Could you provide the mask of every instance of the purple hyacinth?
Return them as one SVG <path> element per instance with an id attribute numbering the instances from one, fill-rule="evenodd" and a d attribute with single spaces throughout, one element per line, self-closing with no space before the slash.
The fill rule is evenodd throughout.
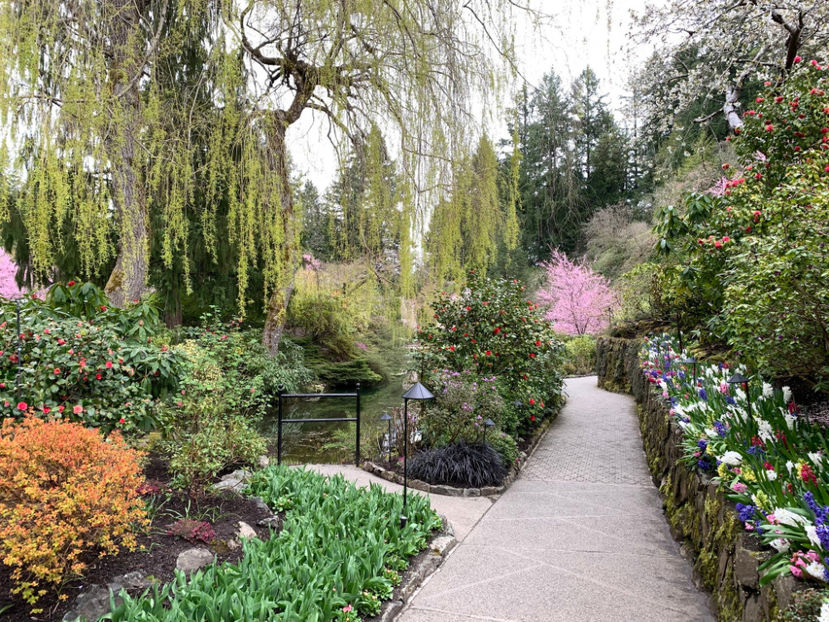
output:
<path id="1" fill-rule="evenodd" d="M 707 440 L 703 439 L 700 439 L 697 443 L 698 448 L 703 452 L 706 451 L 708 444 Z"/>
<path id="2" fill-rule="evenodd" d="M 719 420 L 714 420 L 713 425 L 719 436 L 723 438 L 726 436 L 728 431 L 726 426 Z"/>
<path id="3" fill-rule="evenodd" d="M 702 458 L 697 461 L 697 465 L 700 470 L 704 471 L 708 470 L 712 467 L 711 466 L 710 462 L 706 459 Z"/>
<path id="4" fill-rule="evenodd" d="M 756 511 L 755 506 L 747 504 L 737 503 L 736 507 L 738 514 L 739 519 L 743 522 L 746 522 L 752 519 Z"/>
<path id="5" fill-rule="evenodd" d="M 707 401 L 708 399 L 707 394 L 704 388 L 700 388 L 698 392 L 699 396 L 702 400 Z"/>

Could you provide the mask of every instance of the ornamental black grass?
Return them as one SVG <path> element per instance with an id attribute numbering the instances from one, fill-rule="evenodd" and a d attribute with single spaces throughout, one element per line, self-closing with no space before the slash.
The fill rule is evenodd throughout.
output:
<path id="1" fill-rule="evenodd" d="M 412 459 L 408 468 L 410 476 L 433 484 L 479 488 L 483 486 L 496 486 L 501 484 L 507 473 L 499 453 L 488 444 L 482 443 L 467 444 L 459 442 L 438 448 L 423 451 Z"/>

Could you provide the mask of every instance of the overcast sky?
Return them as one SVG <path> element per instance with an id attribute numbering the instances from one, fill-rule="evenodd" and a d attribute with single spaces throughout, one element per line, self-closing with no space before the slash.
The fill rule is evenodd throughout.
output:
<path id="1" fill-rule="evenodd" d="M 646 58 L 651 50 L 633 47 L 628 40 L 631 9 L 641 9 L 643 0 L 536 0 L 534 6 L 550 16 L 549 24 L 534 32 L 529 22 L 518 25 L 518 53 L 521 72 L 531 85 L 537 85 L 544 74 L 554 69 L 566 86 L 588 65 L 595 71 L 613 109 L 619 108 L 626 93 L 626 83 L 631 68 Z M 325 135 L 327 123 L 305 111 L 301 119 L 289 129 L 288 137 L 295 168 L 303 173 L 322 191 L 328 186 L 336 171 L 336 157 Z M 490 128 L 490 133 L 498 137 L 505 129 L 501 127 Z"/>

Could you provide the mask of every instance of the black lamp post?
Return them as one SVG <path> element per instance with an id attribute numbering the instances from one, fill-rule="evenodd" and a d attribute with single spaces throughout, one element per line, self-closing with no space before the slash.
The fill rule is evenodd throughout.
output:
<path id="1" fill-rule="evenodd" d="M 391 427 L 392 417 L 387 413 L 383 413 L 379 420 L 388 422 L 388 435 L 387 439 L 388 459 L 389 463 L 391 463 L 391 456 L 392 438 Z"/>
<path id="2" fill-rule="evenodd" d="M 484 444 L 486 441 L 486 436 L 488 429 L 494 426 L 495 426 L 495 422 L 490 418 L 487 418 L 483 423 L 484 425 L 483 438 Z"/>
<path id="3" fill-rule="evenodd" d="M 733 385 L 734 384 L 740 385 L 741 384 L 745 384 L 745 388 L 747 404 L 747 409 L 749 417 L 751 416 L 751 411 L 750 392 L 748 384 L 750 379 L 739 372 L 735 372 L 733 376 L 727 380 L 728 383 Z"/>
<path id="4" fill-rule="evenodd" d="M 407 509 L 407 489 L 408 485 L 407 460 L 408 434 L 408 400 L 415 400 L 422 401 L 434 398 L 433 394 L 419 382 L 418 382 L 403 394 L 404 404 L 404 480 L 403 503 L 403 513 L 400 518 L 400 524 L 401 528 L 405 527 L 408 520 L 406 513 Z"/>

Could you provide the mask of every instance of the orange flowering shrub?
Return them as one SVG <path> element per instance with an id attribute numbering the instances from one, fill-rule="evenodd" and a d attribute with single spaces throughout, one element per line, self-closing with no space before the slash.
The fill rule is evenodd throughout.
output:
<path id="1" fill-rule="evenodd" d="M 7 418 L 0 428 L 0 560 L 12 568 L 13 591 L 33 606 L 47 591 L 47 584 L 58 585 L 66 579 L 83 573 L 89 554 L 114 555 L 121 545 L 132 550 L 135 546 L 134 530 L 146 526 L 146 515 L 138 490 L 143 478 L 137 461 L 141 453 L 127 447 L 117 431 L 104 440 L 98 430 L 84 428 L 81 424 L 58 421 L 44 421 L 29 414 L 21 423 Z"/>

